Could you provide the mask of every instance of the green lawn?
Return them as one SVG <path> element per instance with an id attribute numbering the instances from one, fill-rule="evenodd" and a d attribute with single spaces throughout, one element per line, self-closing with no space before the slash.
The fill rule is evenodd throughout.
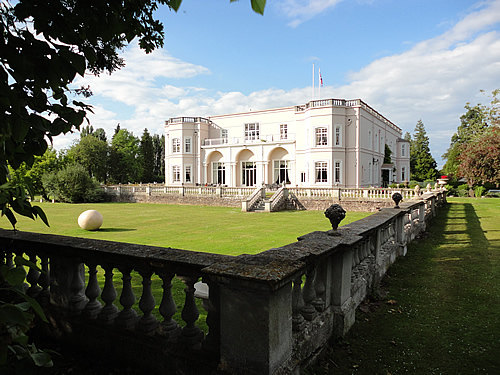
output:
<path id="1" fill-rule="evenodd" d="M 127 203 L 73 204 L 55 203 L 38 203 L 45 211 L 49 219 L 50 229 L 39 220 L 35 221 L 21 217 L 17 226 L 19 230 L 124 242 L 234 255 L 258 253 L 274 247 L 282 246 L 295 241 L 298 236 L 317 230 L 329 230 L 331 226 L 322 211 L 291 211 L 267 213 L 246 213 L 237 208 L 200 206 Z M 86 231 L 78 227 L 77 220 L 80 213 L 89 209 L 96 209 L 104 216 L 104 223 L 101 230 L 93 232 Z M 343 225 L 369 215 L 363 212 L 349 212 L 342 223 Z M 5 217 L 0 217 L 0 228 L 10 228 L 10 224 Z"/>
<path id="2" fill-rule="evenodd" d="M 390 269 L 384 281 L 383 289 L 388 295 L 381 300 L 373 300 L 356 311 L 356 323 L 346 337 L 330 348 L 318 366 L 309 369 L 309 374 L 435 374 L 500 374 L 500 199 L 451 198 L 449 206 L 439 212 L 438 216 L 429 227 L 429 234 L 409 246 L 407 256 L 399 259 Z"/>

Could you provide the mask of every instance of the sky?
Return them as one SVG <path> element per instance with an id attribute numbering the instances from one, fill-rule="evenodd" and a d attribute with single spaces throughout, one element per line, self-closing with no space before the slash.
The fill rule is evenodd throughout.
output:
<path id="1" fill-rule="evenodd" d="M 422 120 L 430 140 L 431 151 L 439 166 L 443 164 L 441 156 L 448 148 L 451 136 L 457 130 L 466 102 L 488 104 L 491 91 L 500 87 L 500 0 L 483 1 L 463 0 L 268 0 L 263 16 L 252 12 L 249 0 L 184 0 L 177 14 L 163 6 L 156 15 L 165 26 L 165 43 L 163 48 L 146 55 L 134 42 L 121 52 L 127 66 L 111 75 L 103 74 L 97 77 L 88 74 L 75 80 L 75 86 L 89 85 L 94 95 L 86 101 L 93 106 L 94 114 L 89 115 L 90 124 L 95 128 L 104 128 L 110 138 L 117 123 L 140 137 L 145 127 L 153 134 L 162 134 L 164 121 L 175 116 L 206 116 L 303 104 L 312 99 L 327 98 L 362 99 L 405 131 L 413 134 L 417 121 Z M 53 143 L 57 150 L 68 147 L 79 135 L 75 133 L 56 137 Z M 312 64 L 316 69 L 316 92 L 312 92 Z M 323 86 L 318 93 L 318 68 L 323 79 Z"/>

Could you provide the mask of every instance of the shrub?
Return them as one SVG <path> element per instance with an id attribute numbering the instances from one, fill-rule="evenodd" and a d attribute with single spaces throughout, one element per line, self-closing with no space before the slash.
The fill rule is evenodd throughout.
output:
<path id="1" fill-rule="evenodd" d="M 97 182 L 90 177 L 87 170 L 81 164 L 72 164 L 54 174 L 45 174 L 42 179 L 44 187 L 49 194 L 59 201 L 71 203 L 94 202 L 104 201 L 104 195 Z"/>
<path id="2" fill-rule="evenodd" d="M 480 197 L 485 194 L 486 190 L 484 186 L 476 186 L 474 190 L 475 196 L 476 197 Z"/>
<path id="3" fill-rule="evenodd" d="M 411 180 L 409 183 L 409 188 L 414 189 L 415 187 L 415 186 L 419 185 L 419 182 L 417 181 Z"/>

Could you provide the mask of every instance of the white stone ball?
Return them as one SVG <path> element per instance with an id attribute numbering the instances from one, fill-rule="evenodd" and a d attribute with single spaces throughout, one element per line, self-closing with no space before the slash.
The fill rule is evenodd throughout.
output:
<path id="1" fill-rule="evenodd" d="M 80 214 L 78 218 L 78 224 L 82 229 L 86 230 L 90 230 L 90 231 L 99 229 L 103 223 L 103 217 L 98 211 L 94 210 L 87 210 Z"/>

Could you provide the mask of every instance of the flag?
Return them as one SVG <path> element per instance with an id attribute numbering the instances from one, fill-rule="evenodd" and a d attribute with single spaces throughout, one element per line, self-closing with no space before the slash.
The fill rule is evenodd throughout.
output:
<path id="1" fill-rule="evenodd" d="M 319 82 L 321 87 L 323 86 L 323 82 L 320 70 L 319 68 Z"/>

